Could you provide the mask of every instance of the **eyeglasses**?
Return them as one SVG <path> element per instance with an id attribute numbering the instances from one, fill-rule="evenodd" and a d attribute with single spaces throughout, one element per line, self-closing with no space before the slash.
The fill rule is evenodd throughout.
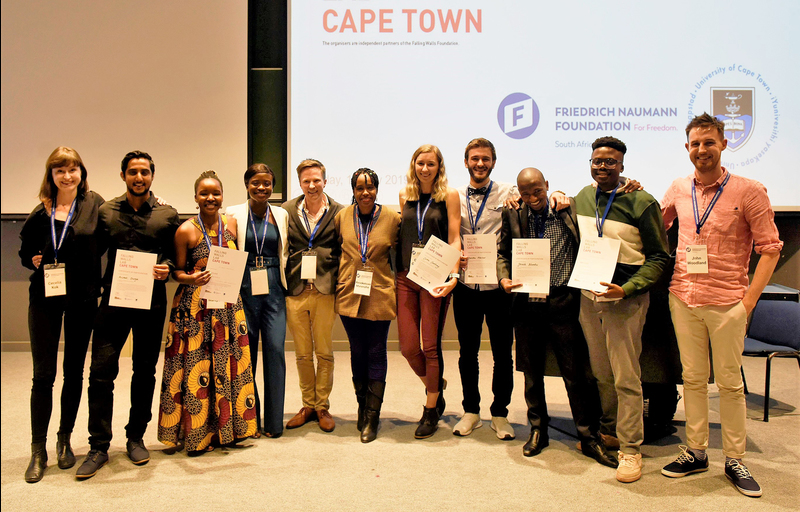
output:
<path id="1" fill-rule="evenodd" d="M 604 163 L 606 168 L 612 169 L 616 167 L 618 163 L 622 163 L 623 162 L 612 158 L 594 158 L 589 160 L 593 167 L 601 167 Z"/>

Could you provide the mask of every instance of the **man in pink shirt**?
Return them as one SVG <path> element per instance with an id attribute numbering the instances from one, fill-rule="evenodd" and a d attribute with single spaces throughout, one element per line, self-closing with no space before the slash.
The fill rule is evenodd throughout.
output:
<path id="1" fill-rule="evenodd" d="M 713 355 L 714 373 L 720 396 L 720 411 L 726 476 L 741 493 L 753 497 L 761 496 L 762 490 L 742 461 L 746 446 L 746 407 L 740 370 L 747 318 L 769 280 L 778 261 L 782 247 L 766 188 L 757 181 L 730 174 L 721 164 L 721 154 L 727 145 L 724 135 L 724 123 L 705 113 L 692 119 L 686 128 L 688 156 L 695 167 L 693 175 L 675 180 L 666 193 L 662 202 L 662 213 L 667 230 L 678 218 L 679 234 L 675 268 L 670 287 L 670 308 L 683 368 L 687 444 L 677 459 L 662 469 L 662 475 L 675 478 L 706 471 L 709 465 L 706 453 L 709 435 L 708 416 L 709 339 Z M 760 256 L 752 282 L 748 284 L 749 259 L 753 248 Z"/>

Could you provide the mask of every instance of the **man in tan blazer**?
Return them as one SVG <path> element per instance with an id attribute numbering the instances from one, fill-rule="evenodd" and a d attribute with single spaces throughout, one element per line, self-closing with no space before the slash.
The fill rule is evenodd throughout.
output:
<path id="1" fill-rule="evenodd" d="M 286 305 L 288 326 L 294 336 L 298 373 L 303 402 L 301 410 L 285 425 L 287 429 L 297 428 L 316 418 L 322 431 L 334 431 L 335 423 L 329 412 L 329 396 L 332 388 L 334 363 L 332 343 L 332 330 L 335 317 L 334 302 L 341 247 L 338 242 L 333 219 L 343 207 L 323 192 L 326 182 L 325 166 L 317 160 L 305 159 L 298 165 L 297 172 L 303 194 L 281 205 L 288 213 L 288 246 L 289 252 L 286 270 L 287 290 Z"/>

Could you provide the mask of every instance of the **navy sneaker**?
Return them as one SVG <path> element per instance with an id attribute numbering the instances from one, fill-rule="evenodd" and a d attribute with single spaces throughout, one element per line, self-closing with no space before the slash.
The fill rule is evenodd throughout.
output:
<path id="1" fill-rule="evenodd" d="M 677 478 L 686 476 L 690 474 L 704 472 L 708 471 L 709 466 L 708 457 L 702 460 L 699 459 L 690 452 L 687 446 L 680 445 L 681 453 L 676 460 L 662 468 L 662 474 L 668 477 Z"/>
<path id="2" fill-rule="evenodd" d="M 725 474 L 738 491 L 747 496 L 754 497 L 760 497 L 762 494 L 762 489 L 752 476 L 746 466 L 739 459 L 727 459 L 725 466 Z"/>

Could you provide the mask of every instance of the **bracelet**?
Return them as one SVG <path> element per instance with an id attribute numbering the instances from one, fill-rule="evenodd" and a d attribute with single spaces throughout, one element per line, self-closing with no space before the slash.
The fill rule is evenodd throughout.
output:
<path id="1" fill-rule="evenodd" d="M 448 277 L 450 279 L 454 279 L 458 280 L 460 276 L 460 274 L 458 273 L 450 273 Z"/>

